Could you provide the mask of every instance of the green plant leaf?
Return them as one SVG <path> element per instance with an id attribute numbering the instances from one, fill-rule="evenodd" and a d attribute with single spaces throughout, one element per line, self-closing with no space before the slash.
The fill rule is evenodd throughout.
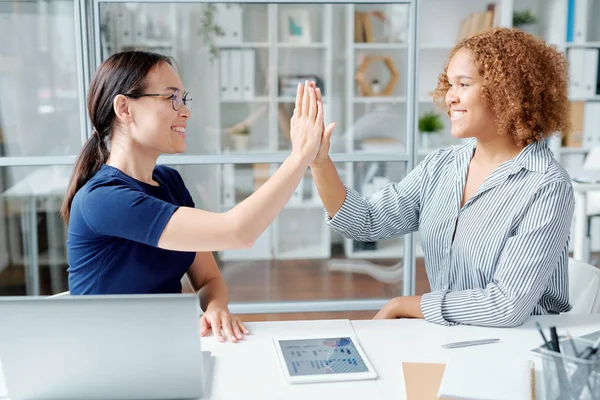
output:
<path id="1" fill-rule="evenodd" d="M 420 132 L 427 133 L 434 133 L 439 131 L 444 128 L 443 122 L 442 122 L 439 114 L 433 111 L 429 111 L 422 114 L 418 121 L 418 128 Z"/>

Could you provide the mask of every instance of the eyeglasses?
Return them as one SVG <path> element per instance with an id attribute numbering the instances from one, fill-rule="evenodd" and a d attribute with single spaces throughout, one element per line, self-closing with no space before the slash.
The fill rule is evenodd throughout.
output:
<path id="1" fill-rule="evenodd" d="M 189 92 L 183 92 L 183 94 L 181 90 L 176 90 L 171 94 L 138 94 L 134 93 L 128 94 L 123 94 L 126 96 L 131 98 L 152 97 L 166 97 L 172 100 L 172 106 L 175 111 L 179 111 L 182 105 L 184 105 L 189 108 L 189 102 L 191 102 L 192 98 L 188 98 Z"/>

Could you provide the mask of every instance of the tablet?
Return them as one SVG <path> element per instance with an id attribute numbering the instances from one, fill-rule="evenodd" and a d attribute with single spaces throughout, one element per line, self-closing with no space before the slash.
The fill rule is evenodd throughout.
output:
<path id="1" fill-rule="evenodd" d="M 311 338 L 294 339 L 296 338 L 274 339 L 274 343 L 282 371 L 285 378 L 289 383 L 327 382 L 372 379 L 377 378 L 377 374 L 355 338 L 347 336 L 345 337 Z"/>

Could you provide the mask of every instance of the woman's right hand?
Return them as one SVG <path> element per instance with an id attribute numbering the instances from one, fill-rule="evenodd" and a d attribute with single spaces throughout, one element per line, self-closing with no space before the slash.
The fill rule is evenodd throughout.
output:
<path id="1" fill-rule="evenodd" d="M 320 148 L 315 158 L 311 164 L 311 168 L 314 168 L 324 164 L 329 160 L 330 140 L 332 132 L 335 127 L 336 123 L 334 122 L 325 127 L 323 126 L 324 130 L 322 139 L 321 140 Z M 315 87 L 316 98 L 318 102 L 322 102 L 322 96 L 320 88 L 317 88 L 313 82 L 313 87 Z"/>
<path id="2" fill-rule="evenodd" d="M 323 109 L 321 100 L 317 100 L 316 91 L 312 84 L 306 81 L 304 85 L 298 83 L 294 112 L 291 121 L 290 135 L 292 143 L 292 153 L 297 155 L 308 164 L 314 160 L 320 148 L 323 132 Z"/>

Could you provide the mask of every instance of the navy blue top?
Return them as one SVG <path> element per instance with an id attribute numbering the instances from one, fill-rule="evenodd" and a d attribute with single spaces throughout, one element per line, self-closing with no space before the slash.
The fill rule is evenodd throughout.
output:
<path id="1" fill-rule="evenodd" d="M 124 294 L 181 293 L 181 279 L 194 260 L 195 253 L 158 249 L 157 244 L 165 226 L 174 212 L 181 206 L 195 207 L 193 201 L 178 172 L 166 166 L 156 166 L 153 172 L 153 178 L 160 186 L 154 186 L 137 180 L 106 164 L 74 195 L 71 209 L 67 240 L 69 287 L 71 294 Z"/>

